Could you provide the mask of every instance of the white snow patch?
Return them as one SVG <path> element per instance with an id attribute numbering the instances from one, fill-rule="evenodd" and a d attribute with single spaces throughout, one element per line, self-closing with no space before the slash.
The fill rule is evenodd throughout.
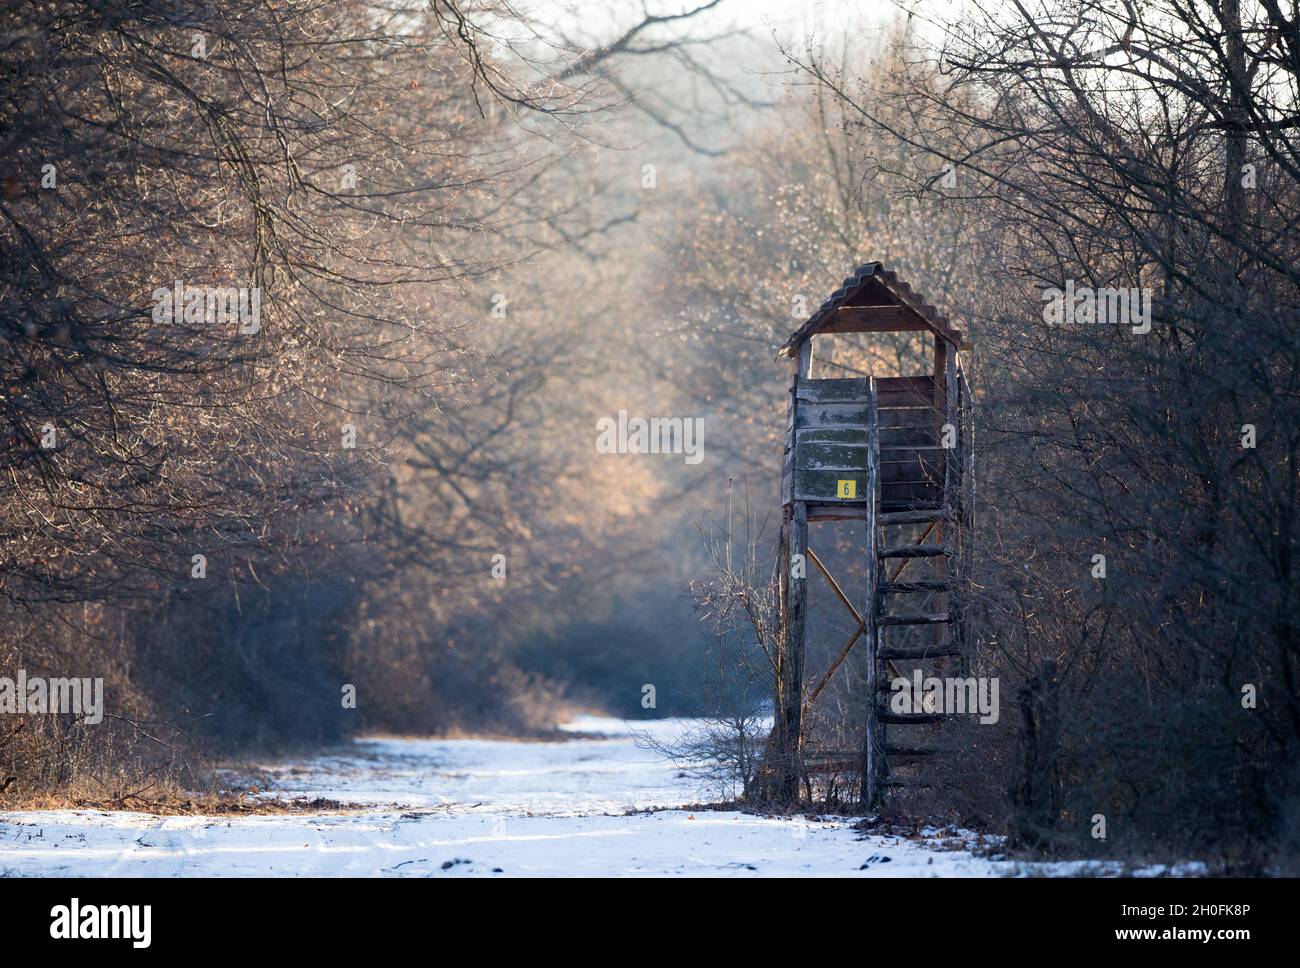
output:
<path id="1" fill-rule="evenodd" d="M 221 817 L 159 817 L 136 813 L 75 810 L 0 813 L 0 875 L 121 876 L 575 876 L 903 876 L 931 875 L 992 876 L 1017 873 L 1018 867 L 890 836 L 859 839 L 851 818 L 771 818 L 734 812 L 670 810 L 640 814 L 629 811 L 681 806 L 701 799 L 695 784 L 654 752 L 638 747 L 635 736 L 643 730 L 666 742 L 694 725 L 685 720 L 625 721 L 583 715 L 564 727 L 571 733 L 600 735 L 563 741 L 521 742 L 486 740 L 361 739 L 346 754 L 266 767 L 276 780 L 274 795 L 320 797 L 375 806 L 357 813 Z"/>

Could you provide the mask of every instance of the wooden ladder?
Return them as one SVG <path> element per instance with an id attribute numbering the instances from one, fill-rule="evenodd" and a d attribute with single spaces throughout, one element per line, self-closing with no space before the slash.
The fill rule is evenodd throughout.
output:
<path id="1" fill-rule="evenodd" d="M 941 460 L 923 476 L 937 476 L 933 503 L 923 503 L 928 494 L 907 494 L 916 502 L 909 508 L 896 509 L 885 490 L 867 545 L 875 549 L 875 573 L 869 577 L 872 640 L 867 644 L 875 658 L 868 663 L 868 711 L 862 757 L 861 803 L 868 808 L 875 807 L 888 787 L 929 786 L 925 775 L 898 776 L 897 767 L 920 767 L 946 751 L 939 736 L 948 713 L 923 711 L 897 712 L 890 708 L 891 681 L 921 668 L 924 676 L 969 676 L 969 640 L 962 582 L 968 568 L 974 504 L 973 447 L 969 389 L 956 353 L 948 353 L 941 371 L 949 392 L 937 396 L 935 409 L 927 417 L 937 425 L 946 421 L 959 429 L 953 446 L 943 450 Z M 890 418 L 891 426 L 924 425 L 904 408 L 897 418 Z M 914 407 L 916 402 L 903 398 L 894 405 L 902 408 Z M 908 433 L 924 433 L 920 426 L 909 426 Z M 913 641 L 928 634 L 930 642 Z M 920 600 L 920 606 L 898 604 Z"/>
<path id="2" fill-rule="evenodd" d="M 922 668 L 925 675 L 964 675 L 968 663 L 963 624 L 955 602 L 958 513 L 949 506 L 877 515 L 879 533 L 872 600 L 875 610 L 874 674 L 868 680 L 875 694 L 864 746 L 862 802 L 869 807 L 877 805 L 885 788 L 929 786 L 924 777 L 896 775 L 898 766 L 915 766 L 945 751 L 933 733 L 948 717 L 947 713 L 922 711 L 896 712 L 891 707 L 891 682 L 899 677 L 911 679 L 913 669 Z M 899 606 L 899 601 L 922 601 L 922 605 Z M 928 574 L 916 576 L 915 569 L 928 566 Z"/>

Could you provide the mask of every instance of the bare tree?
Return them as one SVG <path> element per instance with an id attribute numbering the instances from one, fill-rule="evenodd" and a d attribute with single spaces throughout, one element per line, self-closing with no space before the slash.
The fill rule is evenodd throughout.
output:
<path id="1" fill-rule="evenodd" d="M 1065 798 L 1053 821 L 1076 846 L 1089 843 L 1087 819 L 1098 813 L 1122 820 L 1130 850 L 1173 841 L 1171 815 L 1188 842 L 1259 844 L 1256 861 L 1275 849 L 1253 833 L 1265 828 L 1284 838 L 1296 795 L 1297 692 L 1295 463 L 1297 452 L 1295 305 L 1297 173 L 1293 115 L 1298 83 L 1295 24 L 1276 5 L 1223 2 L 1134 4 L 1084 1 L 982 8 L 955 24 L 932 24 L 940 49 L 913 42 L 906 65 L 888 84 L 869 84 L 812 56 L 800 58 L 807 73 L 855 114 L 865 133 L 923 161 L 894 172 L 899 191 L 938 196 L 967 212 L 981 290 L 962 306 L 980 350 L 981 395 L 983 636 L 1009 678 L 1037 675 L 1042 658 L 1060 663 L 1060 748 L 1052 753 Z M 1067 284 L 1087 293 L 1147 293 L 1151 316 L 1058 325 L 1043 309 Z M 956 174 L 951 189 L 936 177 L 944 163 Z"/>

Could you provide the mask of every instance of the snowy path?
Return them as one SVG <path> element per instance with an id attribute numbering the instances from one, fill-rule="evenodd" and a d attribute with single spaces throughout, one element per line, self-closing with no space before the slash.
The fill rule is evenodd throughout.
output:
<path id="1" fill-rule="evenodd" d="M 699 802 L 700 790 L 655 753 L 637 748 L 631 730 L 650 727 L 663 735 L 682 728 L 681 722 L 632 723 L 584 717 L 569 728 L 603 734 L 605 738 L 550 742 L 390 739 L 357 741 L 355 754 L 269 768 L 282 794 L 324 797 L 374 807 L 356 813 L 233 817 L 159 817 L 127 812 L 37 811 L 0 814 L 0 875 L 115 876 L 383 875 L 402 876 L 745 875 L 845 876 L 936 875 L 985 876 L 1010 873 L 1011 866 L 893 838 L 859 838 L 848 819 L 767 818 L 732 812 L 674 810 L 628 815 L 629 810 Z"/>

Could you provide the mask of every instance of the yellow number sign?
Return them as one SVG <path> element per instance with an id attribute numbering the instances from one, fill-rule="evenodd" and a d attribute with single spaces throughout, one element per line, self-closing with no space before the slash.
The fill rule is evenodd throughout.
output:
<path id="1" fill-rule="evenodd" d="M 837 496 L 841 498 L 856 498 L 856 480 L 837 480 Z"/>

